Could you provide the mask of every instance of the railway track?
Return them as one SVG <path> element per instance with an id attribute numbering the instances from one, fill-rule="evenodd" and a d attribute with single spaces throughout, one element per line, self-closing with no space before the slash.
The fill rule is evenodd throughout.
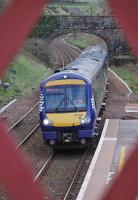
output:
<path id="1" fill-rule="evenodd" d="M 89 146 L 85 151 L 79 164 L 77 167 L 73 177 L 69 186 L 63 199 L 64 200 L 71 200 L 75 199 L 75 198 L 79 191 L 80 183 L 80 179 L 82 172 L 83 170 L 84 172 L 84 166 L 86 169 L 87 165 L 86 167 L 86 161 L 88 164 L 88 160 L 87 160 L 89 155 L 91 155 L 91 160 L 93 155 L 93 151 Z M 79 185 L 78 183 L 79 181 Z"/>
<path id="2" fill-rule="evenodd" d="M 56 43 L 55 46 L 56 50 L 58 50 L 60 54 L 60 56 L 61 54 L 64 60 L 65 64 L 65 65 L 69 63 L 73 60 L 72 55 L 71 57 L 70 52 L 66 51 L 65 47 L 66 49 L 67 47 L 68 46 L 63 46 L 59 43 Z"/>
<path id="3" fill-rule="evenodd" d="M 42 174 L 44 171 L 45 170 L 47 169 L 52 161 L 54 156 L 54 152 L 52 152 L 46 160 L 45 162 L 37 174 L 34 180 L 34 182 L 39 179 L 39 178 Z"/>
<path id="4" fill-rule="evenodd" d="M 69 47 L 67 48 L 71 50 L 69 50 L 71 56 L 74 56 L 71 58 L 75 58 L 74 59 L 80 55 L 81 51 L 79 48 L 72 45 L 68 43 L 63 39 L 61 41 L 62 46 L 65 48 Z"/>
<path id="5" fill-rule="evenodd" d="M 22 117 L 13 125 L 7 130 L 9 131 L 7 132 L 14 131 L 19 124 L 24 120 L 25 120 L 26 117 L 34 111 L 34 109 L 38 107 L 39 103 L 38 101 L 25 115 L 22 116 L 24 117 Z"/>
<path id="6" fill-rule="evenodd" d="M 66 42 L 65 39 L 62 39 L 63 43 L 68 45 L 68 47 L 70 47 L 74 49 L 80 54 L 81 52 L 81 50 L 77 47 L 71 44 Z"/>
<path id="7" fill-rule="evenodd" d="M 52 199 L 62 199 L 66 200 L 69 199 L 73 200 L 75 196 L 77 196 L 80 187 L 80 183 L 81 181 L 82 182 L 84 178 L 92 158 L 93 154 L 93 150 L 89 148 L 88 148 L 82 156 L 82 153 L 75 156 L 71 151 L 71 159 L 62 152 L 62 156 L 61 154 L 53 153 L 48 157 L 43 165 L 37 174 L 34 180 L 35 182 L 38 178 L 44 187 L 48 186 L 50 195 L 51 195 Z M 53 49 L 56 53 L 58 60 L 60 56 L 60 63 L 62 63 L 62 67 L 64 67 L 67 63 L 63 62 L 66 60 L 66 62 L 71 62 L 73 56 L 77 57 L 80 52 L 73 53 L 75 52 L 71 50 L 67 54 L 66 51 L 67 45 L 66 45 L 59 42 L 53 47 Z M 72 49 L 71 45 L 69 49 Z M 82 177 L 81 180 L 80 182 L 80 178 L 80 177 Z M 79 181 L 79 185 L 78 187 L 78 183 Z M 82 175 L 84 172 L 83 177 Z"/>
<path id="8" fill-rule="evenodd" d="M 60 40 L 58 40 L 56 44 L 58 46 L 63 49 L 60 49 L 65 53 L 70 57 L 71 57 L 71 60 L 73 60 L 80 55 L 81 51 L 79 50 L 75 47 L 74 46 L 67 43 L 62 39 Z M 66 50 L 67 48 L 68 50 L 69 51 Z"/>
<path id="9" fill-rule="evenodd" d="M 37 124 L 31 132 L 27 135 L 26 136 L 17 146 L 17 148 L 19 148 L 29 140 L 27 139 L 31 139 L 30 138 L 34 133 L 35 135 L 35 133 L 39 127 L 39 124 Z"/>
<path id="10" fill-rule="evenodd" d="M 47 187 L 49 191 L 48 191 L 52 199 L 61 199 L 68 200 L 66 199 L 74 200 L 77 195 L 79 191 L 79 189 L 84 178 L 92 158 L 94 150 L 90 148 L 84 151 L 64 152 L 54 152 L 50 154 L 43 165 L 40 170 L 37 174 L 34 180 L 35 181 L 39 179 L 39 180 L 43 187 Z"/>
<path id="11" fill-rule="evenodd" d="M 55 165 L 60 167 L 60 164 L 64 167 L 64 159 L 66 159 L 66 162 L 70 164 L 70 157 L 68 157 L 56 154 L 46 145 L 44 145 L 39 127 L 38 114 L 37 109 L 38 111 L 38 104 L 40 103 L 38 103 L 34 106 L 22 117 L 13 125 L 9 128 L 8 132 L 12 132 L 15 136 L 17 139 L 17 148 L 21 148 L 26 154 L 29 162 L 32 167 L 33 168 L 36 175 L 34 179 L 35 182 L 38 179 L 44 183 L 45 186 L 45 180 L 43 180 L 43 178 L 45 179 L 49 173 L 49 170 L 52 170 L 53 163 L 59 162 L 59 164 Z M 65 67 L 66 63 L 68 62 L 68 63 L 72 61 L 75 57 L 77 57 L 79 53 L 78 54 L 76 50 L 69 50 L 69 54 L 67 49 L 71 49 L 73 47 L 67 47 L 67 45 L 59 44 L 58 45 L 53 47 L 55 55 L 55 62 L 59 64 L 60 64 L 61 67 Z M 79 153 L 77 160 L 78 161 L 74 160 L 74 155 L 71 154 L 71 159 L 73 159 L 74 163 L 75 163 L 79 164 L 81 155 Z M 69 167 L 70 169 L 67 169 L 65 175 L 64 173 L 62 174 L 63 178 L 63 183 L 67 172 L 69 173 L 72 169 L 72 163 Z M 64 191 L 64 195 L 67 189 L 67 185 Z M 74 164 L 75 169 L 76 168 L 76 164 Z M 56 174 L 58 170 L 59 171 L 57 168 Z M 68 164 L 67 164 L 67 168 L 68 168 Z M 72 174 L 74 174 L 73 171 Z M 61 156 L 61 161 L 60 159 Z M 46 177 L 45 175 L 46 172 Z M 62 197 L 64 196 L 63 194 Z"/>
<path id="12" fill-rule="evenodd" d="M 54 64 L 54 68 L 59 67 L 61 68 L 64 67 L 71 62 L 76 58 L 79 56 L 80 52 L 81 51 L 77 49 L 79 48 L 75 48 L 74 46 L 67 43 L 62 39 L 58 40 L 55 39 L 52 43 L 51 46 L 51 48 L 53 52 L 55 59 Z M 59 58 L 60 56 L 60 60 Z M 64 59 L 64 63 L 63 61 Z"/>
<path id="13" fill-rule="evenodd" d="M 38 180 L 39 178 L 43 183 L 45 188 L 46 185 L 47 187 L 47 182 L 49 182 L 48 184 L 50 189 L 49 190 L 54 199 L 58 199 L 71 200 L 76 199 L 77 194 L 82 181 L 83 181 L 83 177 L 84 177 L 92 157 L 93 150 L 86 150 L 86 151 L 81 159 L 79 155 L 76 157 L 73 152 L 73 157 L 79 161 L 75 164 L 73 164 L 72 159 L 68 155 L 64 157 L 64 152 L 62 152 L 63 156 L 52 153 L 48 153 L 48 155 L 45 155 L 46 151 L 48 147 L 45 148 L 41 147 L 42 143 L 41 142 L 39 147 L 38 145 L 37 147 L 35 143 L 34 144 L 30 144 L 31 147 L 31 145 L 35 148 L 37 152 L 33 153 L 35 158 L 36 154 L 39 154 L 39 158 L 38 157 L 35 162 L 38 162 L 38 159 L 39 159 L 40 164 L 38 163 L 39 167 L 36 171 L 36 175 L 34 181 Z M 71 61 L 69 57 L 73 58 L 77 56 L 77 51 L 73 57 L 73 52 L 74 51 L 70 50 L 70 55 L 68 57 L 69 53 L 65 53 L 64 50 L 66 50 L 66 44 L 64 47 L 63 43 L 60 47 L 57 46 L 52 48 L 56 49 L 55 50 L 56 58 L 55 60 L 59 59 L 59 62 L 62 68 L 63 67 L 65 66 L 65 58 L 68 59 L 67 63 Z M 18 126 L 25 124 L 27 120 L 26 118 L 29 114 L 32 115 L 31 112 L 32 109 L 8 130 L 20 132 L 16 130 L 20 127 Z M 28 140 L 39 128 L 39 124 L 37 124 L 34 128 L 17 146 L 17 148 L 21 148 Z M 58 189 L 54 187 L 54 184 L 60 185 Z M 31 154 L 29 155 L 30 159 L 30 162 L 34 163 L 32 160 Z M 73 171 L 70 176 L 70 170 L 72 170 L 72 165 L 74 165 L 73 167 Z M 41 151 L 44 151 L 43 156 L 41 155 Z M 36 163 L 32 165 L 35 169 Z M 64 176 L 63 180 L 61 181 L 62 177 L 60 176 Z M 29 150 L 27 149 L 27 153 L 29 154 Z M 42 162 L 42 156 L 43 158 L 43 165 Z M 62 54 L 66 54 L 66 56 L 62 56 L 64 55 Z M 41 141 L 33 139 L 39 142 Z M 62 171 L 60 174 L 60 169 Z M 48 176 L 48 181 L 46 180 L 47 178 Z M 56 178 L 54 180 L 55 175 Z M 57 67 L 59 67 L 58 64 Z M 53 177 L 52 175 L 54 173 Z M 18 133 L 17 136 L 19 135 Z M 54 165 L 52 164 L 55 163 Z M 54 190 L 56 191 L 51 191 Z"/>
<path id="14" fill-rule="evenodd" d="M 9 128 L 8 133 L 11 132 L 12 132 L 12 135 L 14 135 L 16 139 L 17 145 L 17 147 L 20 147 L 23 143 L 27 142 L 26 141 L 34 132 L 39 126 L 38 111 L 37 113 L 39 103 L 37 102 L 26 114 L 22 117 L 13 125 Z"/>
<path id="15" fill-rule="evenodd" d="M 63 57 L 59 50 L 55 47 L 53 47 L 55 56 L 55 59 L 58 55 L 58 60 L 59 60 L 58 62 L 56 58 L 55 61 L 53 63 L 53 67 L 54 69 L 63 68 L 65 67 L 65 62 Z M 60 64 L 59 65 L 59 63 L 60 63 Z"/>
<path id="16" fill-rule="evenodd" d="M 28 112 L 15 123 L 9 128 L 8 132 L 12 132 L 15 136 L 17 139 L 17 148 L 21 147 L 33 134 L 39 127 L 38 119 L 36 115 L 38 115 L 37 113 L 39 102 L 37 102 Z M 60 40 L 53 43 L 53 48 L 56 53 L 55 58 L 56 56 L 56 60 L 58 59 L 60 60 L 58 62 L 56 61 L 57 64 L 59 62 L 61 67 L 65 68 L 63 67 L 67 64 L 65 63 L 69 63 L 74 59 L 73 56 L 77 57 L 78 55 L 78 53 L 72 53 L 79 50 L 72 46 L 67 44 L 66 44 L 64 40 Z M 68 53 L 67 49 L 71 49 L 70 50 Z M 35 119 L 34 121 L 34 117 L 35 115 Z M 73 50 L 75 49 L 75 51 Z"/>

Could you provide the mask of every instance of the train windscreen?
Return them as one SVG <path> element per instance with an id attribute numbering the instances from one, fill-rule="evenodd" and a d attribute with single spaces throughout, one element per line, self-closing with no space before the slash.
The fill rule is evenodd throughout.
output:
<path id="1" fill-rule="evenodd" d="M 56 86 L 47 86 L 45 90 L 45 102 L 46 112 L 49 113 L 54 113 L 67 112 L 71 112 L 86 111 L 86 106 L 87 108 L 86 101 L 86 86 L 84 85 L 58 85 Z"/>

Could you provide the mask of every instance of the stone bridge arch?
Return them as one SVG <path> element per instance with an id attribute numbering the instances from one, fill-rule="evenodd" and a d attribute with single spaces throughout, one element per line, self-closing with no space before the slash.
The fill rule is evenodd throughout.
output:
<path id="1" fill-rule="evenodd" d="M 97 36 L 103 39 L 106 43 L 110 52 L 113 53 L 121 52 L 125 52 L 127 53 L 129 49 L 123 34 L 122 29 L 118 26 L 113 17 L 105 16 L 77 16 L 73 17 L 69 16 L 58 16 L 60 17 L 55 17 L 56 27 L 53 34 L 50 36 L 53 37 L 53 38 L 64 34 L 82 32 L 92 34 Z"/>
<path id="2" fill-rule="evenodd" d="M 92 34 L 102 38 L 106 43 L 111 54 L 116 53 L 128 53 L 129 49 L 129 48 L 124 37 L 122 30 L 114 20 L 114 18 L 110 16 L 53 16 L 49 17 L 49 20 L 52 25 L 51 26 L 49 32 L 47 26 L 48 22 L 47 17 L 43 16 L 41 19 L 36 32 L 37 34 L 34 36 L 39 37 L 53 39 L 59 36 L 70 33 L 75 33 L 82 32 Z"/>

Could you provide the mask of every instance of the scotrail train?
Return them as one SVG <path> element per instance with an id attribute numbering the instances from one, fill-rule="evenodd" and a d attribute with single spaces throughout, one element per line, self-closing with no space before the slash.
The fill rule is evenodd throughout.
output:
<path id="1" fill-rule="evenodd" d="M 80 57 L 76 59 L 70 64 L 61 70 L 57 70 L 55 74 L 42 81 L 40 89 L 40 122 L 43 138 L 46 142 L 55 148 L 58 147 L 70 147 L 79 146 L 79 147 L 88 145 L 91 141 L 93 137 L 96 120 L 98 116 L 105 93 L 106 89 L 107 77 L 107 72 L 108 54 L 107 50 L 101 47 L 96 45 L 89 48 L 85 50 L 81 53 Z"/>

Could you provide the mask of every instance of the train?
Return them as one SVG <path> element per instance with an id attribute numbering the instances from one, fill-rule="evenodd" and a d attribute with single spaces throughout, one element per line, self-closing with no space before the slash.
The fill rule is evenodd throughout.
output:
<path id="1" fill-rule="evenodd" d="M 81 53 L 79 57 L 72 62 L 61 69 L 56 70 L 52 75 L 41 82 L 40 87 L 40 110 L 39 114 L 40 120 L 40 125 L 42 133 L 43 140 L 48 144 L 54 148 L 63 147 L 67 148 L 80 147 L 85 147 L 91 144 L 94 134 L 95 126 L 101 107 L 103 101 L 105 96 L 108 76 L 107 70 L 108 64 L 108 51 L 104 48 L 99 45 L 95 45 L 88 48 Z"/>

